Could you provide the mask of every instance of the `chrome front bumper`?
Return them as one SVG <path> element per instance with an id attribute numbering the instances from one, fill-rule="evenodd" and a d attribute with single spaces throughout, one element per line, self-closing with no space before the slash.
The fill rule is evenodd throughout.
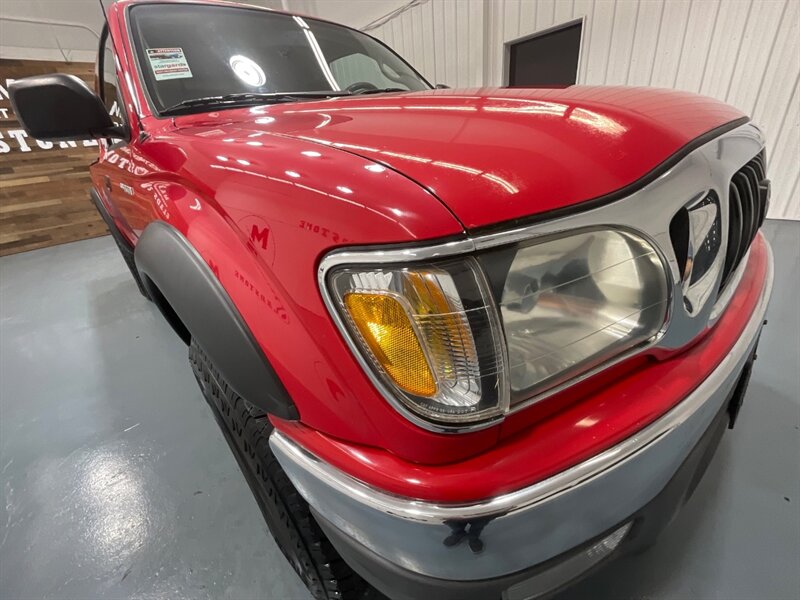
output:
<path id="1" fill-rule="evenodd" d="M 658 495 L 682 465 L 727 401 L 757 343 L 772 288 L 773 274 L 772 253 L 768 250 L 768 268 L 760 299 L 738 342 L 710 376 L 675 408 L 630 438 L 584 462 L 529 487 L 480 502 L 461 505 L 443 505 L 390 495 L 356 480 L 314 456 L 276 430 L 269 438 L 272 450 L 295 486 L 316 512 L 341 534 L 391 564 L 424 577 L 463 582 L 497 578 L 541 564 L 613 531 Z M 445 541 L 455 533 L 469 526 L 483 544 L 479 552 L 463 543 L 450 546 Z"/>

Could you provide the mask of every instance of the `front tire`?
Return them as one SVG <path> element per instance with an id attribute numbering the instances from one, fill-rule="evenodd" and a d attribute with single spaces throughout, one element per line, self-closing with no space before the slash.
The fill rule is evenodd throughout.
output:
<path id="1" fill-rule="evenodd" d="M 266 413 L 241 398 L 231 389 L 211 362 L 207 354 L 192 339 L 189 350 L 189 359 L 196 378 L 259 505 L 270 530 L 280 549 L 308 588 L 316 600 L 358 600 L 379 599 L 379 594 L 347 565 L 325 536 L 312 515 L 308 504 L 297 491 L 271 452 L 268 439 L 273 428 Z"/>

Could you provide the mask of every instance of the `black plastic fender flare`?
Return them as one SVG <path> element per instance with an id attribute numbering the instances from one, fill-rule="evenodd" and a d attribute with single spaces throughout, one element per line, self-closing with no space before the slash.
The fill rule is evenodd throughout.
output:
<path id="1" fill-rule="evenodd" d="M 187 344 L 191 337 L 203 348 L 224 379 L 239 396 L 264 411 L 285 419 L 299 419 L 298 412 L 289 395 L 227 293 L 210 268 L 191 244 L 176 228 L 162 221 L 154 221 L 145 228 L 135 247 L 135 262 L 147 290 L 154 302 L 175 331 Z"/>

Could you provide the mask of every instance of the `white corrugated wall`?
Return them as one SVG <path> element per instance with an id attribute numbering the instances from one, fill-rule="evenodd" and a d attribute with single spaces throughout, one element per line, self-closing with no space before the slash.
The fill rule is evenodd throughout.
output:
<path id="1" fill-rule="evenodd" d="M 386 41 L 432 81 L 462 88 L 503 83 L 503 43 L 581 17 L 585 17 L 578 83 L 644 85 L 683 89 L 715 97 L 740 108 L 764 128 L 768 139 L 769 172 L 774 184 L 770 218 L 800 219 L 800 95 L 800 0 L 430 0 L 403 13 L 370 33 Z"/>

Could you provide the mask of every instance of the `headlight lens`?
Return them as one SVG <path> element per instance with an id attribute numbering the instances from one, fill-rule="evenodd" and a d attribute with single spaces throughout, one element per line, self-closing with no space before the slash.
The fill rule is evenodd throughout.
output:
<path id="1" fill-rule="evenodd" d="M 507 391 L 499 320 L 477 264 L 472 258 L 411 267 L 383 268 L 347 268 L 332 272 L 329 282 L 351 336 L 369 366 L 393 395 L 414 412 L 436 421 L 458 423 L 485 419 L 502 413 L 507 405 Z"/>
<path id="2" fill-rule="evenodd" d="M 412 265 L 357 265 L 337 268 L 328 273 L 325 284 L 353 347 L 385 396 L 429 421 L 460 426 L 502 415 L 515 403 L 521 403 L 596 367 L 658 335 L 666 321 L 669 299 L 667 274 L 657 251 L 643 238 L 627 231 L 593 228 L 487 251 L 478 256 Z"/>
<path id="3" fill-rule="evenodd" d="M 509 266 L 501 287 L 501 313 L 508 347 L 509 377 L 512 404 L 522 401 L 581 373 L 590 370 L 658 333 L 665 321 L 668 301 L 667 278 L 661 261 L 654 248 L 643 239 L 630 233 L 613 230 L 589 230 L 539 242 L 534 242 L 494 256 Z M 496 265 L 490 272 L 498 273 Z"/>

